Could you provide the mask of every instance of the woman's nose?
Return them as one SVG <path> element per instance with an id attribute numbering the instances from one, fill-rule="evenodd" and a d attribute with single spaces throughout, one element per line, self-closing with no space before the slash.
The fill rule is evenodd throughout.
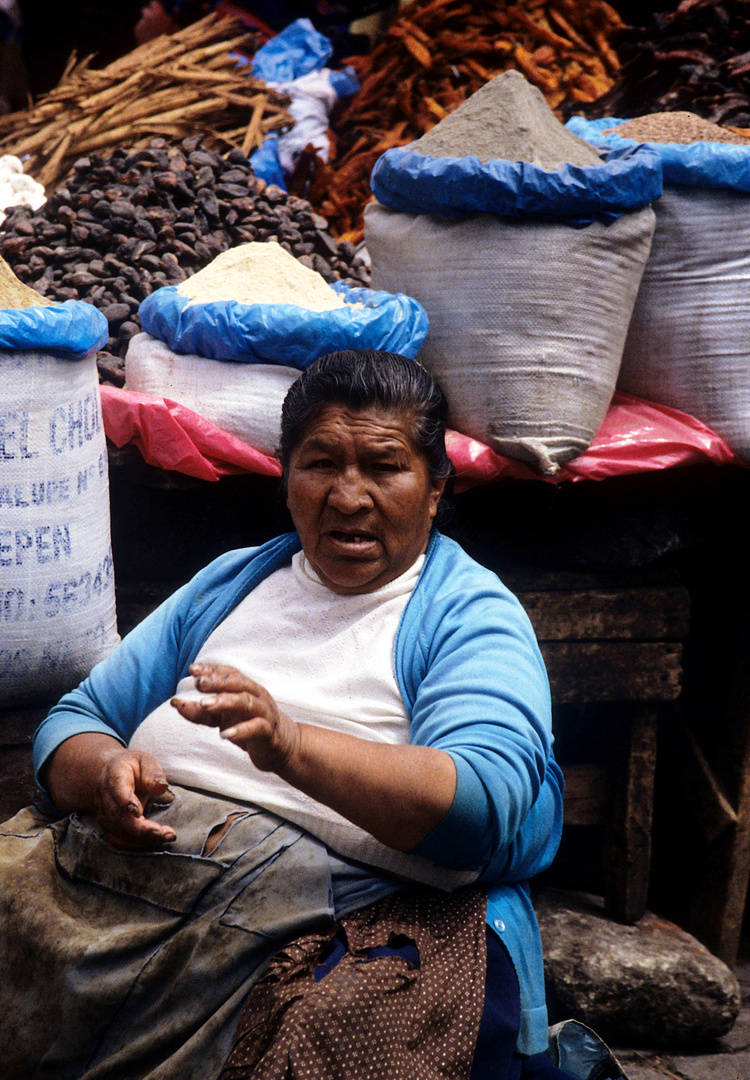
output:
<path id="1" fill-rule="evenodd" d="M 336 477 L 329 492 L 329 503 L 336 509 L 343 513 L 352 514 L 363 508 L 368 508 L 372 506 L 372 500 L 366 478 L 358 470 L 348 469 L 339 473 Z"/>

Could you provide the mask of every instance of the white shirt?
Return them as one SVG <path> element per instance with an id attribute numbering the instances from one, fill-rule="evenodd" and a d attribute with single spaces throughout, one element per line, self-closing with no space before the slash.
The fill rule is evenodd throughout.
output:
<path id="1" fill-rule="evenodd" d="M 290 718 L 363 738 L 393 744 L 409 743 L 410 725 L 394 672 L 394 642 L 401 616 L 419 576 L 425 556 L 421 556 L 404 574 L 371 593 L 340 596 L 322 583 L 301 552 L 293 557 L 291 565 L 277 570 L 257 586 L 210 635 L 197 656 L 196 661 L 231 665 L 265 687 Z M 245 751 L 220 737 L 217 730 L 186 721 L 166 701 L 143 721 L 131 740 L 131 748 L 150 752 L 162 763 L 170 782 L 258 805 L 308 830 L 340 854 L 439 887 L 450 887 L 475 877 L 441 869 L 426 860 L 390 849 L 331 809 L 314 800 L 274 774 L 257 770 Z M 177 686 L 177 696 L 199 698 L 192 677 L 186 677 Z"/>

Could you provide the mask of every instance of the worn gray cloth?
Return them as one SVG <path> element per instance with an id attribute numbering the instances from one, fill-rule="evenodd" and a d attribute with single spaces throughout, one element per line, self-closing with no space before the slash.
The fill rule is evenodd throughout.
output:
<path id="1" fill-rule="evenodd" d="M 0 828 L 0 1079 L 19 1080 L 182 1080 L 188 1077 L 212 1080 L 222 1069 L 247 992 L 282 944 L 302 934 L 331 928 L 341 913 L 333 879 L 338 868 L 344 907 L 356 907 L 358 894 L 373 897 L 372 879 L 340 864 L 319 841 L 273 815 L 223 799 L 175 787 L 175 801 L 169 806 L 151 808 L 148 815 L 173 826 L 178 839 L 166 850 L 150 853 L 120 851 L 107 844 L 92 817 L 73 815 L 55 822 L 33 806 L 24 810 Z M 230 818 L 234 820 L 210 856 L 203 855 L 207 839 Z M 385 896 L 397 886 L 384 880 L 373 889 Z"/>

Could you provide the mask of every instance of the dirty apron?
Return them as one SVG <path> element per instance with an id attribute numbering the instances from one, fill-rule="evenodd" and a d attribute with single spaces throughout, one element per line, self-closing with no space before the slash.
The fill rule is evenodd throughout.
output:
<path id="1" fill-rule="evenodd" d="M 227 800 L 176 787 L 173 804 L 149 809 L 149 816 L 174 828 L 177 839 L 168 849 L 151 853 L 122 851 L 107 844 L 91 816 L 77 815 L 54 821 L 32 806 L 0 826 L 0 925 L 4 928 L 0 950 L 0 1079 L 5 1080 L 212 1080 L 222 1070 L 247 993 L 281 945 L 303 934 L 325 931 L 347 913 L 398 888 L 394 883 L 338 859 L 319 841 L 274 815 Z M 202 854 L 210 834 L 237 815 L 209 857 Z"/>

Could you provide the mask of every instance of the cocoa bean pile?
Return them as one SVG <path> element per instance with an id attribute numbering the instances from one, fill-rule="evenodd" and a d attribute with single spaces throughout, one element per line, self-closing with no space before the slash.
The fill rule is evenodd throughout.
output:
<path id="1" fill-rule="evenodd" d="M 225 158 L 203 148 L 201 136 L 191 136 L 176 144 L 154 138 L 148 148 L 131 152 L 121 148 L 106 158 L 95 153 L 76 162 L 65 186 L 58 188 L 38 212 L 22 206 L 11 209 L 0 231 L 0 253 L 21 281 L 53 301 L 82 299 L 99 308 L 109 320 L 110 336 L 105 352 L 98 357 L 101 380 L 123 385 L 123 360 L 130 338 L 139 331 L 138 306 L 155 288 L 179 283 L 207 265 L 219 253 L 242 242 L 274 240 L 330 283 L 340 279 L 354 286 L 369 286 L 369 268 L 356 255 L 352 244 L 337 242 L 328 231 L 326 219 L 315 213 L 309 203 L 257 178 L 242 151 L 233 149 Z"/>
<path id="2" fill-rule="evenodd" d="M 682 0 L 673 10 L 655 14 L 649 26 L 629 27 L 615 33 L 612 42 L 621 60 L 621 67 L 613 86 L 592 103 L 568 103 L 563 111 L 566 118 L 574 114 L 595 118 L 610 116 L 626 118 L 664 111 L 689 111 L 714 123 L 743 129 L 750 127 L 750 6 L 746 0 Z"/>

